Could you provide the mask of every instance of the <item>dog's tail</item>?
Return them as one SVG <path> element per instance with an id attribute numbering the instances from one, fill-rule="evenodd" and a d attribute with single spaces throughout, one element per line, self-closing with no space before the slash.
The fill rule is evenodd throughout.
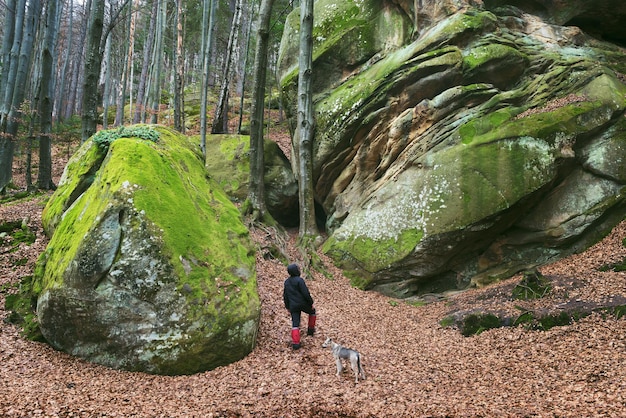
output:
<path id="1" fill-rule="evenodd" d="M 366 378 L 365 373 L 363 369 L 361 361 L 361 356 L 359 352 L 357 355 L 357 362 L 359 373 L 360 374 L 362 379 L 365 380 Z"/>

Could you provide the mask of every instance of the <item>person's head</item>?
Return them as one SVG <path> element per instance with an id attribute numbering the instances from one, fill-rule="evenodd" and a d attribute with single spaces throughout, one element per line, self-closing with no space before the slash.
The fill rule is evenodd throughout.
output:
<path id="1" fill-rule="evenodd" d="M 298 265 L 296 264 L 291 264 L 287 267 L 287 271 L 288 273 L 291 277 L 295 277 L 300 275 L 300 271 Z"/>

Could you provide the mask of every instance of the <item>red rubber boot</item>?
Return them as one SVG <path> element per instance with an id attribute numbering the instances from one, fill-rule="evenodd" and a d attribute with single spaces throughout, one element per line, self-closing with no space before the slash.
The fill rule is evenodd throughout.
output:
<path id="1" fill-rule="evenodd" d="M 291 332 L 292 342 L 292 346 L 295 351 L 301 347 L 300 342 L 300 332 L 299 328 L 292 328 Z"/>
<path id="2" fill-rule="evenodd" d="M 316 314 L 310 314 L 308 317 L 308 322 L 307 335 L 311 336 L 314 335 L 315 331 L 316 318 Z"/>

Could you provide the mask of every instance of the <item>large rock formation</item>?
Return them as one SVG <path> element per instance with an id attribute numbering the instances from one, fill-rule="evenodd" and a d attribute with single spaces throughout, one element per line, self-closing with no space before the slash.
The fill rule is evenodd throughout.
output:
<path id="1" fill-rule="evenodd" d="M 319 0 L 315 2 L 313 85 L 316 122 L 313 162 L 316 198 L 326 212 L 329 237 L 323 249 L 353 277 L 354 284 L 398 297 L 489 283 L 586 248 L 607 233 L 624 216 L 624 186 L 626 175 L 622 162 L 626 157 L 626 85 L 626 50 L 599 38 L 623 42 L 613 17 L 625 14 L 623 1 L 583 2 L 517 1 L 513 7 L 497 1 L 481 1 Z M 280 72 L 284 98 L 294 127 L 297 89 L 297 58 L 299 17 L 297 10 L 288 19 L 281 48 Z M 604 21 L 592 34 L 567 23 Z"/>
<path id="2" fill-rule="evenodd" d="M 207 136 L 206 147 L 206 166 L 212 178 L 216 180 L 233 201 L 242 202 L 246 200 L 249 191 L 250 163 L 249 155 L 250 137 L 246 135 L 214 135 Z M 275 141 L 265 140 L 264 145 L 265 176 L 264 181 L 267 208 L 273 218 L 283 225 L 292 227 L 298 225 L 298 185 L 291 168 L 289 161 Z"/>
<path id="3" fill-rule="evenodd" d="M 260 302 L 257 294 L 254 251 L 238 211 L 217 184 L 207 176 L 199 152 L 183 136 L 161 127 L 156 142 L 138 138 L 151 131 L 147 138 L 156 139 L 152 128 L 138 127 L 125 130 L 127 138 L 106 138 L 116 132 L 105 131 L 98 133 L 101 146 L 90 140 L 85 143 L 69 162 L 58 189 L 44 210 L 43 221 L 51 240 L 39 263 L 34 287 L 38 296 L 37 313 L 42 333 L 48 342 L 58 349 L 94 362 L 116 368 L 162 374 L 190 374 L 233 362 L 247 355 L 254 347 L 260 312 Z"/>

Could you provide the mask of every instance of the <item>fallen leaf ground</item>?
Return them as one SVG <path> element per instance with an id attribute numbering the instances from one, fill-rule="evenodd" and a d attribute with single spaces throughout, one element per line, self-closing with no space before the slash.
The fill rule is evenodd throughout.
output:
<path id="1" fill-rule="evenodd" d="M 510 289 L 520 278 L 516 277 L 484 289 L 471 290 L 424 306 L 413 306 L 378 294 L 354 289 L 340 271 L 331 267 L 332 279 L 319 276 L 306 278 L 318 311 L 318 328 L 315 337 L 303 337 L 303 348 L 294 352 L 290 347 L 290 319 L 282 304 L 282 284 L 286 276 L 285 266 L 259 252 L 257 263 L 259 293 L 262 301 L 262 314 L 256 349 L 241 362 L 191 376 L 158 376 L 113 370 L 60 353 L 45 344 L 24 340 L 15 326 L 5 322 L 4 294 L 0 293 L 0 417 L 446 417 L 626 417 L 626 319 L 595 314 L 573 324 L 537 332 L 518 327 L 492 329 L 472 337 L 462 337 L 457 330 L 440 326 L 440 320 L 454 311 L 478 308 L 510 310 L 519 309 L 510 298 Z M 626 273 L 600 270 L 601 266 L 622 261 L 626 255 L 622 240 L 626 235 L 626 224 L 620 224 L 605 240 L 584 252 L 540 269 L 548 277 L 559 277 L 562 288 L 555 289 L 552 296 L 533 303 L 553 310 L 566 300 L 599 301 L 615 296 L 626 296 Z M 0 247 L 0 286 L 32 273 L 34 262 L 47 243 L 40 224 L 43 197 L 0 205 L 0 221 L 28 219 L 29 227 L 37 232 L 37 239 L 32 245 L 21 245 L 16 253 Z M 331 353 L 320 346 L 326 335 L 361 352 L 367 379 L 355 384 L 349 371 L 337 378 Z M 299 262 L 292 234 L 286 244 L 292 261 Z M 256 230 L 251 234 L 261 247 L 268 236 L 264 230 Z"/>

